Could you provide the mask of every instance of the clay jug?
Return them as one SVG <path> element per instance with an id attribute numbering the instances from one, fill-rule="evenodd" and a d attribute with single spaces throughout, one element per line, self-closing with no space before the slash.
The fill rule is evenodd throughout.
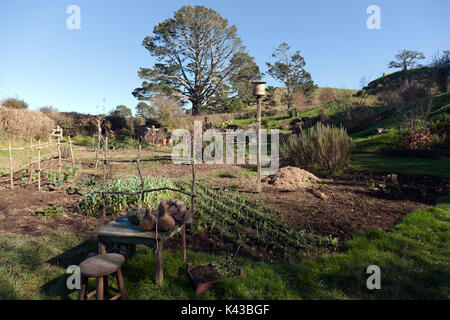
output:
<path id="1" fill-rule="evenodd" d="M 163 232 L 167 232 L 173 229 L 175 225 L 175 221 L 172 216 L 169 215 L 168 212 L 169 207 L 167 203 L 161 203 L 159 208 L 160 214 L 163 210 L 163 214 L 159 216 L 158 223 L 158 231 Z"/>
<path id="2" fill-rule="evenodd" d="M 157 218 L 151 213 L 149 209 L 146 209 L 146 214 L 143 218 L 140 223 L 140 227 L 141 231 L 152 231 L 155 227 Z"/>

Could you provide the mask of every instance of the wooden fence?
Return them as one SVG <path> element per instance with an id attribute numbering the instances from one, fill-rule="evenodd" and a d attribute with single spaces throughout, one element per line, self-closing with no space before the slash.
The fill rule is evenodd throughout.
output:
<path id="1" fill-rule="evenodd" d="M 37 145 L 33 145 L 32 139 L 30 139 L 30 146 L 13 148 L 11 140 L 8 140 L 8 149 L 0 149 L 3 152 L 7 151 L 9 156 L 9 174 L 10 188 L 14 190 L 14 175 L 23 171 L 28 170 L 28 185 L 32 182 L 33 173 L 36 171 L 37 175 L 38 190 L 41 191 L 41 173 L 45 168 L 41 168 L 41 163 L 45 161 L 50 161 L 57 157 L 58 161 L 58 171 L 62 173 L 62 156 L 61 145 L 69 145 L 69 148 L 72 166 L 75 166 L 75 162 L 73 150 L 73 143 L 69 135 L 67 142 L 61 142 L 62 137 L 62 133 L 57 135 L 57 141 L 56 146 L 57 155 L 53 155 L 53 134 L 49 136 L 47 143 L 42 144 L 39 138 Z M 22 151 L 26 150 L 30 150 L 31 152 L 29 163 L 18 167 L 14 165 L 13 151 Z M 50 155 L 46 157 L 41 157 L 41 150 L 47 148 L 50 150 Z M 34 152 L 36 149 L 37 156 L 34 158 Z M 35 165 L 38 168 L 34 169 Z M 51 169 L 51 163 L 50 165 L 50 171 Z"/>

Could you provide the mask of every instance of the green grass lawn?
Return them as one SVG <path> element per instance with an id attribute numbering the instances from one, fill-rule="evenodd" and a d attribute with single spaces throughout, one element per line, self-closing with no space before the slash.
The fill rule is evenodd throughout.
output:
<path id="1" fill-rule="evenodd" d="M 394 173 L 403 175 L 420 176 L 425 176 L 450 179 L 450 159 L 445 157 L 438 159 L 431 159 L 421 158 L 380 155 L 370 156 L 360 156 L 352 155 L 350 162 L 350 168 L 360 171 L 369 171 L 377 173 Z"/>
<path id="2" fill-rule="evenodd" d="M 127 260 L 123 270 L 130 299 L 361 299 L 448 299 L 450 295 L 450 249 L 448 245 L 450 238 L 450 197 L 442 198 L 440 204 L 408 215 L 390 231 L 370 231 L 347 242 L 342 253 L 305 260 L 298 264 L 287 265 L 256 262 L 244 259 L 237 259 L 237 263 L 245 269 L 246 279 L 225 281 L 205 294 L 196 295 L 177 252 L 164 251 L 164 285 L 157 289 L 154 280 L 154 254 L 146 247 L 139 247 L 136 255 Z M 95 243 L 84 243 L 74 236 L 60 233 L 52 233 L 38 238 L 15 235 L 4 235 L 0 237 L 0 299 L 76 299 L 77 292 L 68 290 L 65 286 L 66 280 L 65 265 L 79 263 L 88 252 L 95 251 Z M 381 290 L 366 289 L 366 268 L 370 265 L 378 265 L 381 270 Z M 212 255 L 188 251 L 187 260 L 193 264 L 202 263 L 219 259 Z"/>

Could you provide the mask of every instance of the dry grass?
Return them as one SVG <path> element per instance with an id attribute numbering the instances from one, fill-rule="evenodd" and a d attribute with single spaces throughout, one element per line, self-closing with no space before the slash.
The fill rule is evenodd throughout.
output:
<path id="1" fill-rule="evenodd" d="M 37 139 L 46 136 L 51 133 L 54 127 L 54 122 L 44 114 L 40 112 L 29 110 L 10 109 L 4 107 L 0 107 L 0 136 L 4 139 Z"/>

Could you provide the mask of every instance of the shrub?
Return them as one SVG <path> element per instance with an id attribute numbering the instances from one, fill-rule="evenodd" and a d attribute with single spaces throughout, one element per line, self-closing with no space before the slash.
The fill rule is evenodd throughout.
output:
<path id="1" fill-rule="evenodd" d="M 22 109 L 12 109 L 0 107 L 0 134 L 3 138 L 26 139 L 32 138 L 37 139 L 46 136 L 51 133 L 54 127 L 54 122 L 41 112 Z"/>
<path id="2" fill-rule="evenodd" d="M 410 129 L 408 133 L 403 138 L 402 144 L 405 148 L 413 150 L 424 150 L 428 149 L 432 146 L 434 141 L 429 128 L 423 128 L 419 129 Z"/>
<path id="3" fill-rule="evenodd" d="M 321 92 L 320 91 L 319 100 L 322 105 L 326 104 L 336 99 L 335 95 L 334 94 L 333 89 L 329 88 L 324 88 Z"/>
<path id="4" fill-rule="evenodd" d="M 28 109 L 28 105 L 24 100 L 13 98 L 5 98 L 0 104 L 0 106 L 2 106 L 6 108 L 15 109 Z"/>
<path id="5" fill-rule="evenodd" d="M 352 141 L 345 129 L 332 126 L 325 125 L 319 122 L 315 126 L 303 131 L 302 135 L 298 138 L 294 137 L 290 137 L 287 142 L 282 144 L 280 152 L 282 157 L 288 164 L 304 168 L 311 171 L 332 172 L 346 167 L 347 166 L 352 145 Z"/>
<path id="6" fill-rule="evenodd" d="M 269 125 L 269 119 L 267 118 L 263 118 L 261 121 L 263 127 L 267 128 Z"/>

